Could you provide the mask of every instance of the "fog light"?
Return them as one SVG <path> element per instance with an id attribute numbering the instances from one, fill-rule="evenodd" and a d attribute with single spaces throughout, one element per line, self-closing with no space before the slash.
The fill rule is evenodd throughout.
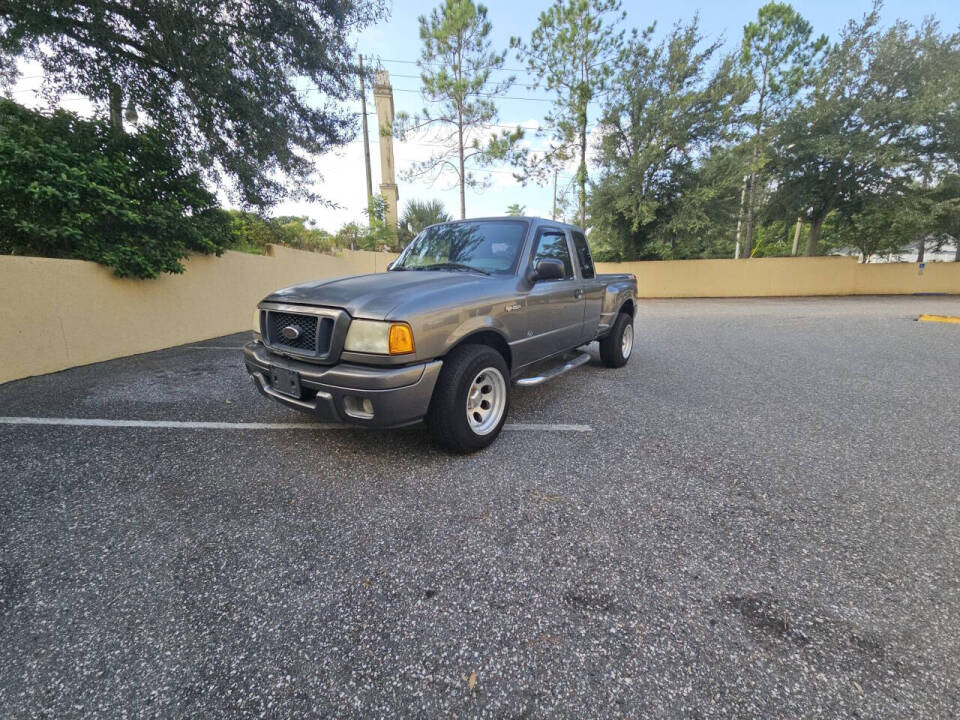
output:
<path id="1" fill-rule="evenodd" d="M 367 398 L 362 398 L 353 396 L 349 396 L 344 399 L 344 405 L 346 414 L 352 417 L 360 419 L 372 419 L 374 416 L 374 408 L 371 400 Z"/>

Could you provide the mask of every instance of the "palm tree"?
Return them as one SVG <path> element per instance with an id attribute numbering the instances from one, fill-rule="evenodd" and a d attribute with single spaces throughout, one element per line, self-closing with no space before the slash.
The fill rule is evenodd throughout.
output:
<path id="1" fill-rule="evenodd" d="M 424 229 L 429 226 L 438 223 L 450 221 L 451 217 L 446 211 L 442 201 L 438 200 L 423 201 L 411 200 L 406 205 L 400 220 L 399 237 L 401 244 L 405 245 Z"/>

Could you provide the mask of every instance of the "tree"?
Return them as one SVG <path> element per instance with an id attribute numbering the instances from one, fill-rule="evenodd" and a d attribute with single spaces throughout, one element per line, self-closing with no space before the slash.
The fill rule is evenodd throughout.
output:
<path id="1" fill-rule="evenodd" d="M 465 189 L 486 184 L 470 170 L 469 165 L 483 166 L 508 157 L 523 134 L 522 129 L 493 133 L 482 141 L 479 135 L 496 124 L 498 119 L 495 98 L 506 93 L 515 81 L 513 75 L 496 81 L 492 74 L 503 69 L 506 51 L 494 51 L 489 37 L 492 27 L 487 18 L 487 8 L 467 0 L 446 0 L 428 16 L 419 16 L 420 36 L 423 44 L 418 64 L 421 68 L 422 96 L 435 109 L 423 108 L 421 115 L 412 117 L 404 113 L 398 113 L 395 132 L 402 140 L 410 132 L 425 131 L 428 140 L 442 148 L 424 160 L 416 162 L 403 174 L 407 178 L 429 177 L 433 180 L 450 171 L 457 177 L 460 196 L 460 218 L 466 218 Z"/>
<path id="2" fill-rule="evenodd" d="M 333 238 L 338 247 L 347 248 L 352 250 L 361 249 L 370 249 L 365 247 L 368 234 L 368 228 L 362 228 L 357 222 L 348 222 L 341 227 Z"/>
<path id="3" fill-rule="evenodd" d="M 513 203 L 507 207 L 506 212 L 507 216 L 523 216 L 526 211 L 526 207 L 521 205 L 518 203 Z"/>
<path id="4" fill-rule="evenodd" d="M 83 120 L 63 110 L 48 116 L 0 98 L 0 253 L 89 260 L 108 265 L 120 277 L 152 278 L 164 272 L 183 273 L 182 260 L 192 252 L 219 254 L 235 242 L 229 215 L 218 207 L 215 196 L 207 190 L 198 174 L 185 168 L 182 158 L 171 152 L 158 132 L 151 128 L 132 136 L 117 137 L 105 121 Z"/>
<path id="5" fill-rule="evenodd" d="M 354 133 L 355 115 L 339 103 L 355 97 L 358 72 L 349 36 L 382 16 L 383 0 L 265 0 L 253 4 L 242 0 L 197 0 L 193 2 L 96 0 L 11 0 L 0 5 L 0 70 L 18 56 L 41 62 L 46 89 L 55 96 L 68 92 L 87 95 L 110 121 L 116 133 L 122 129 L 122 106 L 145 112 L 144 126 L 150 127 L 177 147 L 177 154 L 210 179 L 230 177 L 243 203 L 265 207 L 292 189 L 307 187 L 315 165 L 314 156 L 348 141 Z"/>
<path id="6" fill-rule="evenodd" d="M 451 217 L 440 200 L 423 201 L 411 200 L 406 205 L 400 220 L 400 238 L 402 246 L 406 244 L 427 227 L 434 224 L 451 221 Z"/>
<path id="7" fill-rule="evenodd" d="M 589 113 L 591 104 L 600 96 L 613 72 L 613 62 L 617 59 L 623 40 L 623 32 L 616 29 L 617 24 L 625 19 L 619 0 L 554 0 L 554 4 L 540 14 L 538 24 L 527 43 L 516 37 L 510 41 L 521 60 L 526 62 L 535 80 L 534 87 L 542 87 L 555 95 L 553 108 L 545 119 L 547 129 L 553 136 L 553 148 L 526 168 L 526 175 L 544 182 L 548 171 L 574 157 L 578 159 L 576 182 L 579 190 L 580 224 L 586 226 L 586 191 L 589 179 L 587 164 Z"/>
<path id="8" fill-rule="evenodd" d="M 826 35 L 811 40 L 812 26 L 789 5 L 777 2 L 770 2 L 758 9 L 757 20 L 745 25 L 740 58 L 741 65 L 749 81 L 754 107 L 748 114 L 747 121 L 753 133 L 752 154 L 749 171 L 743 257 L 751 257 L 754 229 L 757 177 L 762 165 L 761 158 L 764 153 L 765 134 L 768 128 L 784 116 L 800 90 L 808 83 L 811 71 L 827 43 Z"/>
<path id="9" fill-rule="evenodd" d="M 841 34 L 840 41 L 831 48 L 818 74 L 810 98 L 792 111 L 778 129 L 778 151 L 770 162 L 777 187 L 771 202 L 774 210 L 808 218 L 810 225 L 806 255 L 817 254 L 823 223 L 831 213 L 839 213 L 841 221 L 863 211 L 863 197 L 901 195 L 915 178 L 934 178 L 955 167 L 960 153 L 960 138 L 951 130 L 960 93 L 960 32 L 944 37 L 935 21 L 927 19 L 918 30 L 901 21 L 881 32 L 877 7 L 860 22 L 851 21 Z"/>
<path id="10" fill-rule="evenodd" d="M 381 194 L 376 194 L 369 199 L 366 214 L 368 218 L 368 231 L 360 241 L 359 249 L 372 250 L 396 250 L 398 242 L 397 230 L 389 227 L 386 216 L 387 204 L 386 200 Z"/>
<path id="11" fill-rule="evenodd" d="M 657 47 L 648 46 L 652 28 L 630 42 L 623 50 L 610 101 L 606 105 L 601 122 L 600 163 L 604 170 L 596 183 L 590 205 L 595 242 L 605 248 L 605 259 L 679 258 L 709 255 L 707 240 L 718 235 L 718 225 L 730 226 L 739 191 L 742 158 L 721 148 L 730 137 L 745 94 L 731 57 L 714 60 L 720 49 L 720 42 L 704 44 L 696 17 L 688 26 L 677 25 Z"/>

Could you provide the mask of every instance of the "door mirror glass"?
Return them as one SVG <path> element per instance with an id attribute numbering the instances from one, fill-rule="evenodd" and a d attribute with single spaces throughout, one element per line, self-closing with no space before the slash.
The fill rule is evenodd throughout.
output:
<path id="1" fill-rule="evenodd" d="M 564 265 L 560 260 L 550 259 L 543 259 L 538 262 L 535 268 L 533 281 L 541 281 L 562 279 L 564 276 Z"/>

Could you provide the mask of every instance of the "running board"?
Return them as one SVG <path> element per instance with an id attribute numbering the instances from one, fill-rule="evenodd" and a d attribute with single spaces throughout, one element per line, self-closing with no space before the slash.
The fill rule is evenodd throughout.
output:
<path id="1" fill-rule="evenodd" d="M 591 355 L 586 352 L 581 352 L 575 357 L 567 361 L 563 364 L 557 365 L 551 368 L 539 375 L 521 378 L 514 381 L 515 385 L 523 387 L 537 386 L 582 365 L 587 364 L 591 359 Z"/>

